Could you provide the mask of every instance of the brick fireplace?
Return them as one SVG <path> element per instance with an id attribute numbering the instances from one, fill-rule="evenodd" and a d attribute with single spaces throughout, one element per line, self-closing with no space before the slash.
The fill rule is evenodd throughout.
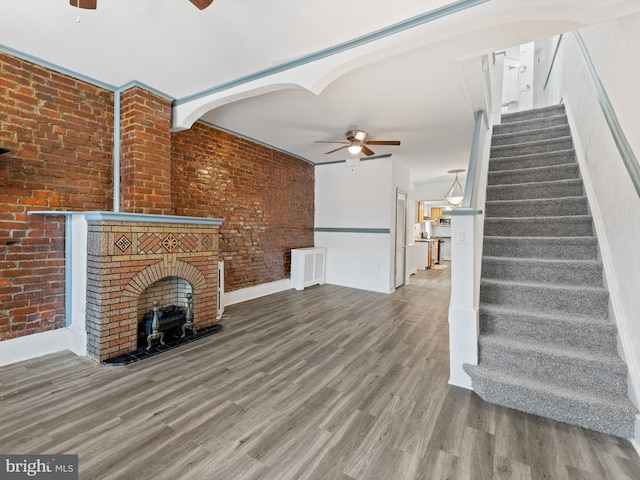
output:
<path id="1" fill-rule="evenodd" d="M 221 221 L 216 219 L 98 212 L 85 213 L 87 224 L 87 268 L 86 313 L 87 355 L 99 361 L 132 351 L 137 348 L 139 300 L 147 288 L 162 280 L 173 277 L 185 280 L 191 285 L 193 292 L 193 316 L 198 328 L 208 327 L 216 323 L 218 279 L 218 232 Z"/>
<path id="2" fill-rule="evenodd" d="M 152 306 L 140 304 L 149 300 L 147 289 L 166 279 L 176 279 L 186 285 L 193 298 L 193 320 L 198 329 L 215 325 L 218 308 L 218 270 L 219 230 L 222 220 L 210 218 L 95 211 L 97 212 L 31 212 L 43 215 L 65 215 L 67 219 L 66 269 L 67 273 L 67 325 L 71 334 L 70 349 L 100 362 L 138 349 L 138 326 L 140 311 Z M 186 301 L 176 298 L 181 307 Z"/>

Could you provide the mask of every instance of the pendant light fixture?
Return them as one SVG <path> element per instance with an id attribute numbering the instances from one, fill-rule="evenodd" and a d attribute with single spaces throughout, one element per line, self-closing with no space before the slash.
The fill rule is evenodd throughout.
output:
<path id="1" fill-rule="evenodd" d="M 453 184 L 449 189 L 445 196 L 445 200 L 454 207 L 458 207 L 462 204 L 464 197 L 464 192 L 462 187 L 458 179 L 458 174 L 467 171 L 464 169 L 454 169 L 449 171 L 446 173 L 455 174 L 455 178 Z"/>

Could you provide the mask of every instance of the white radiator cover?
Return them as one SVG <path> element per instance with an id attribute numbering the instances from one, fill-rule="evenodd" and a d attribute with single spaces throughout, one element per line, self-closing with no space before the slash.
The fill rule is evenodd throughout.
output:
<path id="1" fill-rule="evenodd" d="M 324 284 L 325 281 L 326 249 L 319 247 L 308 247 L 310 248 L 291 249 L 291 287 L 297 290 L 302 290 L 306 287 L 317 284 Z"/>

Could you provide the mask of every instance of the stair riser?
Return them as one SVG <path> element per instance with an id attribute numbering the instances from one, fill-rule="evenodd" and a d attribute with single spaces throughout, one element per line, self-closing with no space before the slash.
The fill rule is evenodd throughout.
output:
<path id="1" fill-rule="evenodd" d="M 571 347 L 588 349 L 593 352 L 611 355 L 617 354 L 616 330 L 612 324 L 582 325 L 562 321 L 561 319 L 541 318 L 524 314 L 507 314 L 500 312 L 494 312 L 489 309 L 480 311 L 480 328 L 482 334 L 496 334 L 510 336 L 514 338 L 528 338 L 535 341 L 545 342 L 554 345 L 565 345 Z"/>
<path id="2" fill-rule="evenodd" d="M 582 290 L 548 287 L 544 285 L 498 284 L 482 279 L 480 289 L 480 299 L 481 303 L 509 306 L 534 311 L 574 314 L 597 318 L 607 317 L 609 312 L 608 293 L 604 290 Z"/>
<path id="3" fill-rule="evenodd" d="M 520 200 L 550 198 L 560 198 L 574 196 L 583 196 L 583 188 L 581 180 L 566 180 L 566 181 L 543 183 L 538 184 L 534 183 L 518 185 L 487 186 L 487 201 L 502 200 Z"/>
<path id="4" fill-rule="evenodd" d="M 568 125 L 568 120 L 566 115 L 554 115 L 556 116 L 545 117 L 527 121 L 506 123 L 494 125 L 493 130 L 493 134 L 501 135 L 505 134 L 522 132 L 553 127 L 557 126 Z"/>
<path id="5" fill-rule="evenodd" d="M 558 126 L 514 133 L 495 134 L 495 129 L 492 138 L 491 146 L 493 147 L 511 145 L 534 142 L 571 136 L 570 128 L 567 124 L 562 126 Z"/>
<path id="6" fill-rule="evenodd" d="M 501 116 L 501 124 L 508 124 L 518 122 L 529 121 L 546 118 L 559 115 L 567 115 L 563 104 L 540 109 L 509 113 Z"/>
<path id="7" fill-rule="evenodd" d="M 523 283 L 529 282 L 534 283 L 551 283 L 555 285 L 603 287 L 602 265 L 598 263 L 586 263 L 564 262 L 563 263 L 514 261 L 484 258 L 482 266 L 482 278 L 502 280 L 510 280 Z"/>
<path id="8" fill-rule="evenodd" d="M 516 145 L 491 147 L 490 152 L 490 159 L 543 153 L 555 152 L 561 150 L 569 150 L 574 147 L 570 138 L 564 138 L 540 142 L 536 142 Z"/>
<path id="9" fill-rule="evenodd" d="M 505 237 L 495 237 L 493 238 L 485 238 L 483 244 L 483 253 L 488 256 L 526 258 L 581 260 L 591 260 L 597 258 L 598 253 L 597 248 L 597 240 L 593 237 L 580 237 L 556 239 L 551 238 L 541 239 L 532 239 L 526 238 L 522 239 Z"/>
<path id="10" fill-rule="evenodd" d="M 558 216 L 589 215 L 589 209 L 586 197 L 569 197 L 565 199 L 552 199 L 521 201 L 494 201 L 486 202 L 485 207 L 485 213 L 487 217 L 549 217 Z"/>
<path id="11" fill-rule="evenodd" d="M 509 371 L 518 376 L 526 376 L 540 381 L 551 380 L 562 384 L 568 387 L 605 391 L 618 395 L 624 395 L 627 390 L 627 383 L 626 372 L 611 368 L 605 364 L 593 362 L 581 363 L 570 357 L 552 357 L 536 351 L 506 348 L 502 345 L 492 345 L 488 346 L 481 343 L 479 353 L 479 360 L 487 367 L 493 366 Z"/>
<path id="12" fill-rule="evenodd" d="M 537 168 L 549 166 L 570 164 L 576 162 L 574 149 L 565 151 L 553 152 L 513 157 L 494 158 L 489 161 L 489 172 L 512 170 L 516 170 L 528 168 Z"/>
<path id="13" fill-rule="evenodd" d="M 492 172 L 488 173 L 488 185 L 515 185 L 534 182 L 545 182 L 559 180 L 579 179 L 580 177 L 578 165 L 574 163 L 566 165 L 527 169 L 510 171 Z"/>
<path id="14" fill-rule="evenodd" d="M 488 236 L 543 237 L 570 237 L 593 236 L 593 230 L 591 217 L 587 216 L 580 217 L 557 217 L 557 220 L 552 220 L 541 218 L 493 218 L 489 217 L 485 218 L 484 229 L 484 234 Z"/>
<path id="15" fill-rule="evenodd" d="M 544 392 L 518 385 L 512 385 L 476 377 L 468 370 L 472 378 L 473 390 L 486 401 L 521 411 L 594 430 L 623 438 L 632 438 L 634 431 L 634 424 L 635 418 L 631 409 L 620 409 L 615 411 L 605 406 L 590 403 L 586 401 L 568 400 L 550 393 Z"/>

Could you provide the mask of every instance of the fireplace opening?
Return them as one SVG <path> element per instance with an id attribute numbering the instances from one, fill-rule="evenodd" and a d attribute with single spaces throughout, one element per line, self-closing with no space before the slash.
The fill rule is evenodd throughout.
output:
<path id="1" fill-rule="evenodd" d="M 137 347 L 149 349 L 156 344 L 164 345 L 165 341 L 185 337 L 189 329 L 195 334 L 195 327 L 193 321 L 193 286 L 185 279 L 178 277 L 167 277 L 152 284 L 141 294 L 138 300 L 138 334 Z"/>

